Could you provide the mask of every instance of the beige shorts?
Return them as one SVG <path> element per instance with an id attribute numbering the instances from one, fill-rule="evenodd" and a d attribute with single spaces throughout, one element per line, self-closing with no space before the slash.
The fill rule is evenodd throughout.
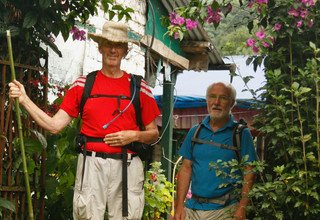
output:
<path id="1" fill-rule="evenodd" d="M 144 176 L 143 165 L 139 157 L 134 157 L 131 161 L 128 167 L 128 218 L 122 218 L 122 161 L 108 158 L 106 159 L 95 157 L 95 153 L 93 152 L 92 156 L 87 156 L 86 159 L 84 176 L 82 186 L 82 191 L 80 191 L 83 162 L 83 155 L 79 154 L 73 201 L 73 218 L 76 220 L 104 220 L 106 213 L 106 207 L 109 220 L 134 219 L 141 219 L 143 213 L 144 203 L 144 188 L 143 190 Z"/>
<path id="2" fill-rule="evenodd" d="M 207 211 L 201 210 L 194 210 L 186 208 L 186 220 L 231 220 L 233 219 L 233 215 L 235 211 L 236 204 L 233 204 L 222 209 L 216 210 L 211 210 Z"/>

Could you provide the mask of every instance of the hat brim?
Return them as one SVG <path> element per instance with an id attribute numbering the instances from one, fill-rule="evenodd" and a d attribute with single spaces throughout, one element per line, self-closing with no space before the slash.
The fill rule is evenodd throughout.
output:
<path id="1" fill-rule="evenodd" d="M 100 34 L 92 33 L 88 33 L 88 37 L 90 38 L 97 43 L 102 39 L 112 42 L 119 43 L 133 43 L 137 45 L 139 45 L 139 41 L 134 40 L 129 38 L 125 39 L 115 38 L 111 38 L 107 36 Z"/>

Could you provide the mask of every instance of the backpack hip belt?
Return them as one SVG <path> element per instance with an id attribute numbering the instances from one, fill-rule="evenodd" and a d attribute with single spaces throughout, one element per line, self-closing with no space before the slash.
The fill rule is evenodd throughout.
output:
<path id="1" fill-rule="evenodd" d="M 201 197 L 194 194 L 192 194 L 192 199 L 193 199 L 200 203 L 213 203 L 223 205 L 225 205 L 230 201 L 235 198 L 233 194 L 230 192 L 227 193 L 221 196 L 211 198 Z"/>

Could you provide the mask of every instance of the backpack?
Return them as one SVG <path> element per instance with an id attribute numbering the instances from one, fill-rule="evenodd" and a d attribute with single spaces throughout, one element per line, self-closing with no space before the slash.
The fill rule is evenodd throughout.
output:
<path id="1" fill-rule="evenodd" d="M 198 125 L 193 136 L 191 140 L 192 142 L 191 151 L 192 157 L 193 159 L 193 153 L 194 147 L 196 143 L 213 145 L 213 146 L 225 149 L 227 149 L 235 151 L 238 162 L 240 162 L 241 158 L 240 156 L 241 144 L 242 131 L 246 128 L 247 128 L 247 124 L 244 119 L 240 119 L 235 125 L 234 124 L 232 137 L 233 141 L 233 146 L 231 146 L 219 143 L 216 143 L 210 140 L 199 139 L 198 136 L 203 125 L 202 122 Z"/>
<path id="2" fill-rule="evenodd" d="M 132 99 L 132 103 L 134 107 L 136 115 L 136 122 L 140 130 L 145 130 L 145 126 L 143 125 L 142 120 L 140 105 L 140 93 L 141 81 L 143 77 L 139 75 L 129 74 L 131 75 L 130 88 L 130 99 Z M 133 142 L 127 146 L 128 148 L 129 149 L 137 153 L 142 161 L 151 162 L 154 147 L 151 145 L 145 144 L 138 142 Z M 85 104 L 87 100 L 90 96 L 93 85 L 98 71 L 93 71 L 88 74 L 86 78 L 84 89 L 81 99 L 80 104 L 80 110 L 79 110 L 81 118 L 82 118 L 83 109 Z M 102 95 L 105 96 L 110 97 L 114 97 L 116 96 L 108 95 Z M 117 96 L 117 97 L 122 98 L 124 98 L 121 96 Z M 129 97 L 123 97 L 127 99 Z"/>

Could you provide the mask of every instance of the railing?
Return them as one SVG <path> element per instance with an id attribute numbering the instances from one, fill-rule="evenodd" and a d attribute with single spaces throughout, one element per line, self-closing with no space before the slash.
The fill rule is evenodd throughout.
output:
<path id="1" fill-rule="evenodd" d="M 11 80 L 10 73 L 10 68 L 9 61 L 0 61 L 0 70 L 1 76 L 0 81 L 1 85 L 0 90 L 0 173 L 0 197 L 11 202 L 15 205 L 15 212 L 5 209 L 0 210 L 2 215 L 2 219 L 27 219 L 28 213 L 25 185 L 22 168 L 20 149 L 18 142 L 14 140 L 18 137 L 18 130 L 16 121 L 13 113 L 14 109 L 13 100 L 9 99 L 8 94 L 8 84 Z M 35 103 L 45 110 L 47 103 L 48 87 L 47 83 L 48 73 L 46 69 L 42 68 L 19 64 L 15 64 L 16 79 L 24 84 L 27 93 Z M 45 154 L 44 149 L 39 156 L 27 155 L 27 163 L 33 162 L 39 170 L 37 172 L 29 171 L 29 176 L 35 219 L 44 219 L 44 204 L 45 190 L 44 186 L 45 170 Z M 21 108 L 24 135 L 28 138 L 32 134 L 31 130 L 35 130 L 43 134 L 43 132 Z"/>

